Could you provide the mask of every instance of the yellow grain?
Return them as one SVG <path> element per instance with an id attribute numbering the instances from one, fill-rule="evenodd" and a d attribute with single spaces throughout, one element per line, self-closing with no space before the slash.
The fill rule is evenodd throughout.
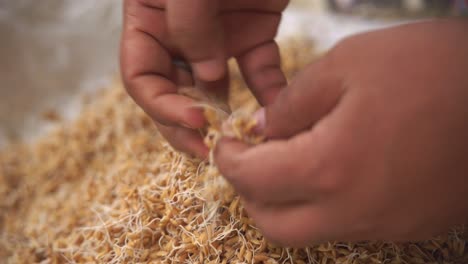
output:
<path id="1" fill-rule="evenodd" d="M 346 247 L 331 243 L 305 249 L 283 249 L 265 240 L 253 221 L 245 212 L 242 201 L 231 186 L 225 182 L 211 161 L 201 161 L 180 153 L 170 147 L 148 117 L 128 96 L 119 82 L 111 88 L 90 96 L 79 117 L 71 122 L 59 121 L 57 130 L 32 143 L 19 143 L 0 151 L 0 253 L 0 259 L 7 263 L 51 263 L 209 263 L 268 263 L 333 263 L 433 263 L 435 256 L 443 263 L 459 263 L 468 258 L 466 250 L 466 230 L 462 227 L 444 237 L 416 244 L 412 243 L 394 244 L 381 242 L 352 244 L 346 243 Z M 248 144 L 260 144 L 265 139 L 254 133 L 255 123 L 250 114 L 260 107 L 243 83 L 239 69 L 234 67 L 231 73 L 232 78 L 230 106 L 221 98 L 193 88 L 182 93 L 197 99 L 207 118 L 210 126 L 199 130 L 207 145 L 212 149 L 221 136 L 232 136 Z M 301 42 L 291 42 L 299 48 L 283 49 L 283 64 L 288 81 L 306 62 L 307 54 L 313 55 L 312 51 Z"/>

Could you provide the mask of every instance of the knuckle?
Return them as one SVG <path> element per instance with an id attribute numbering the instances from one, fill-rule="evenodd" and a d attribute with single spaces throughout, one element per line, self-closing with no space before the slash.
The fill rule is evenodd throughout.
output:
<path id="1" fill-rule="evenodd" d="M 196 25 L 196 21 L 192 21 L 185 19 L 183 20 L 179 20 L 176 22 L 172 23 L 168 23 L 168 27 L 170 35 L 172 39 L 178 42 L 183 42 L 181 43 L 177 43 L 179 44 L 188 43 L 192 43 L 194 38 L 196 38 L 202 33 L 201 30 L 194 26 L 192 25 Z"/>
<path id="2" fill-rule="evenodd" d="M 318 180 L 317 185 L 320 190 L 325 193 L 338 193 L 346 187 L 346 176 L 352 172 L 346 170 L 344 166 L 338 162 L 329 160 L 327 160 L 326 164 L 323 165 L 324 168 L 321 173 Z"/>
<path id="3" fill-rule="evenodd" d="M 316 152 L 317 154 L 312 161 L 309 162 L 305 167 L 304 175 L 305 174 L 312 172 L 314 173 L 313 177 L 309 177 L 309 184 L 316 187 L 320 192 L 327 193 L 337 193 L 347 186 L 347 179 L 351 177 L 348 176 L 353 173 L 350 169 L 352 167 L 348 165 L 349 161 L 343 157 L 343 146 L 338 142 L 340 141 L 339 136 L 332 136 L 332 132 L 325 126 L 317 126 L 314 131 L 314 140 L 322 143 L 317 146 Z"/>
<path id="4" fill-rule="evenodd" d="M 343 165 L 339 164 L 338 162 L 332 161 L 327 161 L 325 166 L 323 164 L 324 169 L 322 169 L 322 173 L 319 174 L 319 178 L 317 184 L 318 188 L 325 193 L 336 193 L 343 189 L 346 186 L 345 175 L 347 175 L 351 172 L 345 170 Z"/>
<path id="5" fill-rule="evenodd" d="M 129 81 L 134 79 L 138 74 L 141 64 L 137 62 L 138 53 L 136 55 L 132 46 L 135 42 L 135 38 L 128 33 L 124 32 L 122 38 L 119 52 L 120 54 L 120 72 L 122 77 L 124 81 Z"/>
<path id="6" fill-rule="evenodd" d="M 177 40 L 181 38 L 184 39 L 189 39 L 189 38 L 185 36 L 190 35 L 194 34 L 192 28 L 184 24 L 180 23 L 169 23 L 168 26 L 169 31 L 172 38 Z"/>
<path id="7" fill-rule="evenodd" d="M 279 93 L 275 102 L 275 103 L 268 107 L 266 107 L 266 116 L 267 120 L 266 124 L 265 133 L 268 138 L 277 138 L 287 136 L 290 128 L 295 121 L 291 121 L 291 118 L 296 118 L 294 114 L 294 104 L 291 93 L 287 87 Z"/>
<path id="8" fill-rule="evenodd" d="M 122 80 L 126 88 L 130 84 L 132 77 L 132 76 L 131 72 L 133 71 L 131 65 L 132 64 L 127 63 L 125 56 L 125 54 L 124 53 L 121 57 L 120 62 L 120 72 Z"/>
<path id="9" fill-rule="evenodd" d="M 121 62 L 120 70 L 122 81 L 124 85 L 126 90 L 128 91 L 133 89 L 133 78 L 134 80 L 132 73 L 133 70 L 130 68 L 132 68 L 131 64 L 127 63 L 123 61 L 124 62 Z"/>
<path id="10" fill-rule="evenodd" d="M 123 76 L 122 78 L 123 86 L 123 87 L 127 93 L 137 104 L 141 106 L 141 101 L 140 103 L 137 94 L 137 90 L 134 84 L 133 85 L 133 81 Z"/>
<path id="11" fill-rule="evenodd" d="M 135 81 L 135 77 L 134 76 L 132 67 L 125 64 L 121 66 L 121 78 L 125 91 L 136 101 L 138 101 L 138 86 Z"/>

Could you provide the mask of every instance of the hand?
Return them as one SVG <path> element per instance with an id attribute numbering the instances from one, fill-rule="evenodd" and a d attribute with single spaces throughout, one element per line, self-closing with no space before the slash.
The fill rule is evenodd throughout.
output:
<path id="1" fill-rule="evenodd" d="M 256 146 L 250 146 L 228 139 L 223 139 L 215 152 L 215 159 L 220 170 L 245 200 L 245 207 L 266 237 L 273 241 L 286 246 L 303 246 L 311 243 L 335 240 L 347 241 L 366 240 L 416 240 L 428 238 L 468 219 L 468 48 L 468 25 L 466 21 L 443 20 L 402 26 L 354 36 L 343 41 L 316 63 L 311 65 L 292 81 L 289 87 L 281 91 L 274 103 L 266 108 L 265 134 L 271 139 L 266 143 Z"/>
<path id="2" fill-rule="evenodd" d="M 226 62 L 228 58 L 235 57 L 248 84 L 262 105 L 270 103 L 281 87 L 285 86 L 286 80 L 280 68 L 280 60 L 278 48 L 274 40 L 282 13 L 288 4 L 288 0 L 192 0 L 188 1 L 178 0 L 125 0 L 124 5 L 125 20 L 121 46 L 121 69 L 125 86 L 131 96 L 155 121 L 160 131 L 175 148 L 200 156 L 205 157 L 208 151 L 196 129 L 203 127 L 206 123 L 200 109 L 193 108 L 194 100 L 178 93 L 181 87 L 192 86 L 203 87 L 223 98 L 227 97 L 228 81 Z M 188 61 L 195 74 L 174 65 L 175 60 Z"/>

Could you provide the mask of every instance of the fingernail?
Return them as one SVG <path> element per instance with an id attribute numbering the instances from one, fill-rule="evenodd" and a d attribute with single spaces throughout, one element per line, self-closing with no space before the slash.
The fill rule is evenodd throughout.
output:
<path id="1" fill-rule="evenodd" d="M 254 130 L 255 132 L 260 134 L 263 133 L 266 127 L 266 115 L 265 108 L 261 108 L 253 114 L 253 117 L 257 124 Z"/>
<path id="2" fill-rule="evenodd" d="M 225 64 L 223 61 L 219 60 L 206 60 L 208 61 L 203 61 L 197 62 L 192 65 L 195 72 L 196 76 L 202 80 L 207 81 L 215 81 L 221 79 L 225 73 Z"/>

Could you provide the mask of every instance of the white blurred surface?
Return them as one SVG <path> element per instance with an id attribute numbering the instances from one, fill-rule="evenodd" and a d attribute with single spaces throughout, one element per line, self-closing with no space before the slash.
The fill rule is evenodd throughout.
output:
<path id="1" fill-rule="evenodd" d="M 329 49 L 341 39 L 357 33 L 388 27 L 406 22 L 399 20 L 373 20 L 357 17 L 338 15 L 322 11 L 306 10 L 294 7 L 292 7 L 284 14 L 278 38 L 283 39 L 293 36 L 303 36 L 311 38 L 316 42 L 317 48 L 321 51 Z"/>
<path id="2" fill-rule="evenodd" d="M 37 115 L 46 108 L 70 109 L 71 104 L 76 104 L 75 96 L 79 90 L 102 86 L 107 78 L 117 72 L 118 42 L 120 32 L 121 10 L 120 1 L 112 0 L 0 0 L 0 141 L 8 137 L 17 138 L 29 138 L 41 129 L 43 123 Z"/>
<path id="3" fill-rule="evenodd" d="M 39 114 L 46 109 L 55 108 L 67 117 L 76 115 L 78 107 L 78 95 L 82 91 L 104 86 L 118 72 L 118 50 L 121 21 L 121 0 L 0 0 L 0 146 L 8 138 L 32 139 L 42 131 L 46 123 L 39 118 Z M 324 50 L 332 46 L 338 40 L 353 33 L 390 25 L 385 22 L 378 22 L 346 17 L 338 17 L 323 12 L 325 6 L 322 1 L 314 0 L 304 4 L 303 0 L 296 0 L 296 4 L 285 13 L 279 36 L 280 39 L 290 36 L 309 36 L 316 40 L 319 48 Z"/>

